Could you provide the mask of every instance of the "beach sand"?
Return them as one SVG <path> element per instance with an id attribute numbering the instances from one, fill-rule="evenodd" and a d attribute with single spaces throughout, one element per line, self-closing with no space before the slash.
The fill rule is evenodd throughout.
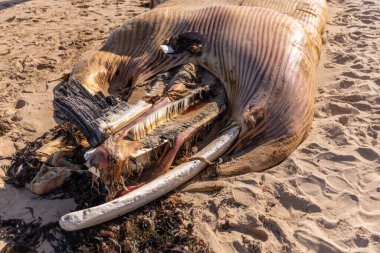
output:
<path id="1" fill-rule="evenodd" d="M 180 189 L 178 195 L 182 200 L 193 203 L 191 210 L 195 233 L 205 240 L 211 250 L 217 252 L 351 252 L 380 252 L 380 146 L 379 142 L 380 122 L 380 1 L 330 0 L 329 5 L 329 17 L 322 55 L 317 74 L 317 88 L 315 120 L 308 138 L 283 163 L 262 173 L 251 173 L 233 177 L 218 179 L 224 187 L 219 191 L 209 193 L 199 191 L 185 192 Z M 128 18 L 148 10 L 144 1 L 123 1 L 119 0 L 101 1 L 59 1 L 47 0 L 23 1 L 0 1 L 0 107 L 0 164 L 4 169 L 9 164 L 11 155 L 28 141 L 32 141 L 56 124 L 53 114 L 53 90 L 62 75 L 69 72 L 84 52 L 99 48 L 113 29 L 119 26 Z M 43 223 L 58 220 L 60 216 L 75 208 L 73 199 L 51 200 L 40 198 L 23 189 L 17 189 L 0 181 L 0 219 L 21 218 L 29 222 L 40 217 Z M 206 184 L 200 176 L 188 183 Z M 43 242 L 39 250 L 52 251 L 50 246 Z M 0 251 L 6 242 L 0 242 Z"/>

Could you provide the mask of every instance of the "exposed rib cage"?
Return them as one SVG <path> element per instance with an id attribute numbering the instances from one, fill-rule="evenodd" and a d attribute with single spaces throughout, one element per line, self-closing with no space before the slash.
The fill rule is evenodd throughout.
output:
<path id="1" fill-rule="evenodd" d="M 325 0 L 303 0 L 293 1 L 271 0 L 217 0 L 213 1 L 193 0 L 169 0 L 150 11 L 131 19 L 113 33 L 100 51 L 74 69 L 72 78 L 81 80 L 90 91 L 102 90 L 105 94 L 115 80 L 121 81 L 127 86 L 144 80 L 155 74 L 190 61 L 198 63 L 218 77 L 225 87 L 229 103 L 228 111 L 231 123 L 239 123 L 243 125 L 243 130 L 237 147 L 246 146 L 259 137 L 261 143 L 282 138 L 295 137 L 296 146 L 304 139 L 310 127 L 313 117 L 313 109 L 315 90 L 315 70 L 319 59 L 321 43 L 321 35 L 326 22 L 327 8 Z M 167 38 L 187 32 L 199 34 L 204 39 L 206 47 L 200 56 L 193 56 L 187 53 L 169 56 L 158 50 Z M 252 125 L 246 123 L 248 117 L 257 117 L 257 112 L 264 111 L 263 116 Z"/>

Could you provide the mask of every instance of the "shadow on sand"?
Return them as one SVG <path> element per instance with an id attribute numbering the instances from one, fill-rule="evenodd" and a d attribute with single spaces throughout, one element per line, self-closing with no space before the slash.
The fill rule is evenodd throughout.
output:
<path id="1" fill-rule="evenodd" d="M 30 1 L 31 0 L 8 0 L 6 1 L 0 1 L 0 10 L 6 9 L 14 6 L 18 4 L 19 4 Z"/>

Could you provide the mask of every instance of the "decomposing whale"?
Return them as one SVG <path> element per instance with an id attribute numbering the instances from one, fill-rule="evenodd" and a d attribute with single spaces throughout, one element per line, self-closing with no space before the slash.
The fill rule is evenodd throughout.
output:
<path id="1" fill-rule="evenodd" d="M 127 177 L 145 172 L 144 183 L 135 190 L 102 205 L 64 215 L 59 222 L 65 230 L 75 230 L 98 224 L 131 211 L 163 195 L 179 186 L 224 155 L 217 169 L 218 174 L 226 176 L 264 170 L 281 163 L 306 137 L 313 121 L 316 68 L 320 55 L 323 33 L 327 17 L 327 6 L 325 0 L 208 0 L 169 0 L 159 4 L 153 1 L 154 8 L 129 20 L 112 33 L 101 49 L 85 56 L 73 69 L 69 79 L 56 93 L 55 104 L 82 132 L 88 143 L 88 150 L 85 155 L 86 165 L 95 174 L 110 184 Z M 199 145 L 188 154 L 183 155 L 186 143 L 193 143 L 200 135 Z"/>

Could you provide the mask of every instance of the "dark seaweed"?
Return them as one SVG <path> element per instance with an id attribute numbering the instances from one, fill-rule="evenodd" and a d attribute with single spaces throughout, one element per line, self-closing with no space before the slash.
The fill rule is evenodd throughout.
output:
<path id="1" fill-rule="evenodd" d="M 6 248 L 1 252 L 37 252 L 37 248 L 45 241 L 49 242 L 55 252 L 184 252 L 210 252 L 205 242 L 194 234 L 192 222 L 191 203 L 184 203 L 174 196 L 165 196 L 131 213 L 100 225 L 79 231 L 69 232 L 62 230 L 57 222 L 43 225 L 39 220 L 28 222 L 16 219 L 4 220 L 0 219 L 0 239 L 6 241 Z M 13 157 L 12 163 L 7 173 L 9 178 L 7 182 L 20 186 L 31 180 L 39 170 L 42 164 L 35 158 L 35 151 L 45 143 L 63 135 L 68 137 L 70 144 L 78 147 L 71 160 L 78 165 L 82 162 L 83 150 L 79 145 L 80 141 L 84 137 L 79 135 L 77 129 L 68 123 L 53 129 L 34 142 L 30 143 Z M 77 204 L 76 209 L 78 210 L 94 206 L 103 203 L 108 199 L 110 194 L 104 184 L 99 180 L 94 178 L 91 173 L 82 170 L 78 172 L 73 172 L 70 178 L 59 188 L 41 197 L 52 199 L 73 197 Z M 24 173 L 18 173 L 16 177 L 12 177 L 15 170 L 20 164 L 24 165 Z"/>
<path id="2" fill-rule="evenodd" d="M 79 231 L 69 232 L 62 230 L 57 223 L 50 223 L 43 225 L 38 221 L 27 223 L 21 220 L 14 219 L 8 220 L 0 220 L 0 239 L 5 240 L 7 244 L 3 252 L 36 252 L 39 245 L 45 241 L 49 242 L 56 252 L 170 252 L 209 252 L 207 245 L 198 237 L 194 235 L 190 215 L 182 210 L 191 209 L 191 204 L 184 203 L 173 197 L 162 200 L 158 200 L 136 211 L 124 216 L 97 226 Z"/>
<path id="3" fill-rule="evenodd" d="M 83 161 L 81 154 L 84 152 L 82 147 L 79 144 L 83 136 L 71 123 L 65 123 L 61 125 L 56 127 L 45 133 L 34 141 L 26 144 L 26 147 L 18 151 L 12 158 L 11 163 L 6 172 L 6 183 L 15 185 L 17 187 L 22 187 L 33 179 L 39 170 L 42 165 L 42 163 L 36 158 L 35 153 L 38 149 L 46 143 L 55 139 L 61 136 L 64 136 L 66 141 L 67 141 L 67 145 L 77 146 L 74 157 L 73 163 L 78 164 Z"/>

